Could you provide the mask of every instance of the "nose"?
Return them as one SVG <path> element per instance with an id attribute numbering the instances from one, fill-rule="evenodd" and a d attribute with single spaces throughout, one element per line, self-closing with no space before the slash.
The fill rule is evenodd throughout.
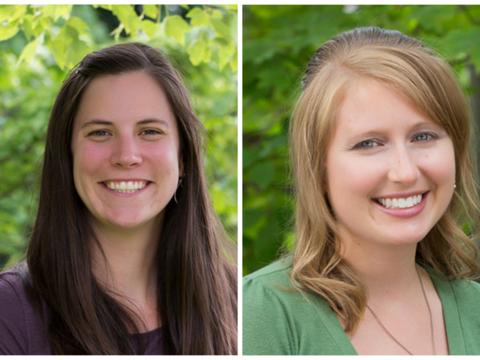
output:
<path id="1" fill-rule="evenodd" d="M 124 136 L 118 138 L 112 152 L 111 161 L 112 165 L 117 167 L 128 168 L 134 167 L 140 165 L 142 162 L 142 157 L 139 150 L 138 146 L 135 141 L 134 137 Z"/>
<path id="2" fill-rule="evenodd" d="M 397 149 L 392 157 L 390 169 L 388 175 L 389 180 L 396 183 L 401 183 L 405 185 L 411 185 L 415 183 L 418 179 L 420 175 L 420 172 L 415 160 L 415 154 L 410 153 L 407 147 L 402 147 L 404 148 Z"/>

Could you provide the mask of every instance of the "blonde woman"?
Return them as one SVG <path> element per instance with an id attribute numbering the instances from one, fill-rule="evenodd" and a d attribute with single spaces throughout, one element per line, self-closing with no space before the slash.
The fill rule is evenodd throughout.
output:
<path id="1" fill-rule="evenodd" d="M 303 91 L 296 108 L 291 130 L 291 150 L 297 192 L 296 244 L 292 254 L 244 279 L 243 346 L 244 354 L 393 355 L 453 355 L 480 354 L 480 286 L 470 280 L 478 273 L 477 254 L 473 241 L 476 235 L 478 200 L 469 148 L 470 128 L 469 109 L 460 88 L 447 64 L 420 42 L 396 32 L 371 27 L 355 29 L 339 35 L 321 46 L 308 66 L 303 82 Z"/>

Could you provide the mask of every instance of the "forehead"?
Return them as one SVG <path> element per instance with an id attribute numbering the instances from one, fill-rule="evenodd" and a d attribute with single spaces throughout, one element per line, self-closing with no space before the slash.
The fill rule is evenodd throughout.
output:
<path id="1" fill-rule="evenodd" d="M 412 128 L 420 124 L 425 123 L 436 125 L 421 109 L 404 95 L 390 86 L 375 80 L 369 79 L 360 79 L 353 84 L 346 92 L 337 110 L 335 118 L 335 135 L 344 134 L 351 134 L 373 132 L 394 133 Z"/>
<path id="2" fill-rule="evenodd" d="M 93 119 L 107 120 L 115 123 L 129 121 L 136 122 L 150 118 L 160 118 L 175 127 L 175 118 L 164 91 L 154 79 L 144 72 L 132 72 L 124 74 L 100 76 L 92 80 L 85 90 L 81 99 L 78 110 L 75 117 L 75 127 L 81 126 L 84 123 Z"/>

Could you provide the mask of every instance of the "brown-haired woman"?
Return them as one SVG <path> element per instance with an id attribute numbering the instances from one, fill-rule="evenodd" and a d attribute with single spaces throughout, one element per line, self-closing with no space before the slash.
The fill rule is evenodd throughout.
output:
<path id="1" fill-rule="evenodd" d="M 296 243 L 292 255 L 244 278 L 243 344 L 244 354 L 367 354 L 371 355 L 444 354 L 480 354 L 480 285 L 469 281 L 478 273 L 477 252 L 472 240 L 477 236 L 478 200 L 469 145 L 471 123 L 467 103 L 452 73 L 444 62 L 421 43 L 398 32 L 369 27 L 356 29 L 339 35 L 320 46 L 308 67 L 303 82 L 303 91 L 296 108 L 291 131 L 291 147 L 297 194 Z"/>
<path id="2" fill-rule="evenodd" d="M 38 213 L 29 242 L 26 262 L 0 275 L 0 354 L 236 354 L 236 269 L 224 257 L 222 243 L 226 237 L 209 201 L 202 160 L 200 131 L 202 127 L 191 106 L 188 93 L 179 76 L 162 53 L 144 44 L 132 43 L 117 45 L 89 54 L 70 75 L 63 85 L 53 107 L 48 128 L 42 175 Z"/>

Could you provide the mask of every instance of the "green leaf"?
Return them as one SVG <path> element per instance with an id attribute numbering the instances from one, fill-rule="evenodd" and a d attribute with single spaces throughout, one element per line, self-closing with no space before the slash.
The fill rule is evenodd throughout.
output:
<path id="1" fill-rule="evenodd" d="M 143 9 L 145 13 L 145 15 L 152 19 L 156 19 L 158 15 L 159 11 L 158 6 L 156 5 L 143 5 Z"/>
<path id="2" fill-rule="evenodd" d="M 189 5 L 180 5 L 181 7 L 188 10 L 189 9 Z"/>
<path id="3" fill-rule="evenodd" d="M 4 5 L 0 5 L 0 23 L 4 21 L 12 22 L 16 20 L 20 19 L 20 23 L 27 11 L 27 5 L 10 5 L 12 6 Z"/>
<path id="4" fill-rule="evenodd" d="M 17 34 L 19 30 L 19 27 L 16 21 L 5 26 L 1 25 L 0 26 L 0 41 L 3 41 L 11 38 Z"/>
<path id="5" fill-rule="evenodd" d="M 29 62 L 34 56 L 35 55 L 38 43 L 38 39 L 36 39 L 27 44 L 26 46 L 22 52 L 19 58 L 18 63 L 20 63 L 23 61 Z"/>
<path id="6" fill-rule="evenodd" d="M 82 60 L 87 54 L 91 52 L 92 49 L 85 43 L 82 41 L 73 41 L 69 47 L 67 51 L 67 59 L 66 66 L 68 69 L 72 68 Z"/>
<path id="7" fill-rule="evenodd" d="M 250 170 L 249 175 L 250 179 L 256 183 L 260 188 L 260 189 L 265 190 L 273 181 L 275 177 L 275 169 L 271 162 L 264 162 L 255 164 Z"/>
<path id="8" fill-rule="evenodd" d="M 191 9 L 186 15 L 187 18 L 191 18 L 197 16 L 203 11 L 198 7 L 195 7 Z"/>
<path id="9" fill-rule="evenodd" d="M 11 20 L 11 18 L 16 12 L 19 6 L 20 5 L 1 5 L 0 8 L 0 22 L 2 22 Z"/>
<path id="10" fill-rule="evenodd" d="M 156 37 L 157 37 L 160 30 L 160 24 L 158 24 L 149 20 L 144 20 L 143 23 L 143 30 L 145 34 L 150 38 L 148 39 L 152 39 Z"/>
<path id="11" fill-rule="evenodd" d="M 125 31 L 128 35 L 137 36 L 139 32 L 142 27 L 142 22 L 137 15 L 134 10 L 133 6 L 129 5 L 112 5 L 112 10 L 113 14 L 117 17 L 120 23 L 124 25 Z"/>
<path id="12" fill-rule="evenodd" d="M 475 66 L 478 75 L 480 72 L 480 49 L 478 45 L 478 40 L 480 37 L 480 28 L 476 27 L 471 27 L 465 30 L 453 30 L 446 35 L 442 42 L 443 46 L 448 52 L 449 56 L 455 56 L 455 58 L 461 57 L 465 57 L 466 55 L 470 55 L 470 60 Z"/>
<path id="13" fill-rule="evenodd" d="M 98 5 L 91 5 L 95 8 L 102 8 L 106 10 L 112 11 L 113 7 L 113 5 L 100 5 L 96 4 Z"/>
<path id="14" fill-rule="evenodd" d="M 204 25 L 207 26 L 210 24 L 210 15 L 205 11 L 201 11 L 201 9 L 198 13 L 197 11 L 194 16 L 191 16 L 191 25 L 195 27 Z"/>
<path id="15" fill-rule="evenodd" d="M 206 42 L 202 39 L 200 39 L 193 44 L 186 50 L 189 55 L 191 63 L 195 66 L 199 65 L 203 60 L 205 55 L 207 55 L 207 46 Z"/>
<path id="16" fill-rule="evenodd" d="M 44 15 L 49 17 L 56 21 L 61 17 L 62 17 L 66 20 L 68 20 L 70 16 L 72 5 L 45 5 L 42 11 Z"/>
<path id="17" fill-rule="evenodd" d="M 236 72 L 238 68 L 238 61 L 237 57 L 238 57 L 236 53 L 235 54 L 230 62 L 230 66 L 233 72 Z"/>
<path id="18" fill-rule="evenodd" d="M 226 39 L 230 38 L 230 31 L 227 25 L 222 21 L 218 19 L 212 18 L 211 21 L 212 24 L 214 29 L 218 36 Z"/>
<path id="19" fill-rule="evenodd" d="M 55 22 L 58 18 L 62 17 L 66 20 L 68 20 L 70 17 L 71 12 L 72 8 L 73 5 L 56 5 L 56 7 L 54 15 L 54 20 Z"/>
<path id="20" fill-rule="evenodd" d="M 68 48 L 73 41 L 76 40 L 77 35 L 75 29 L 69 26 L 64 26 L 58 35 L 52 40 L 51 45 L 51 49 L 53 53 L 55 60 L 59 66 L 62 70 L 66 70 L 68 68 L 67 61 L 67 54 Z"/>
<path id="21" fill-rule="evenodd" d="M 230 57 L 234 51 L 232 51 L 230 47 L 222 44 L 220 46 L 220 51 L 218 52 L 219 60 L 218 66 L 219 66 L 220 71 L 222 71 L 224 67 L 228 64 Z"/>
<path id="22" fill-rule="evenodd" d="M 67 23 L 68 25 L 69 26 L 75 29 L 79 35 L 85 34 L 85 33 L 89 32 L 90 29 L 88 25 L 81 19 L 77 17 L 71 17 Z"/>
<path id="23" fill-rule="evenodd" d="M 211 16 L 212 20 L 213 18 L 218 19 L 222 19 L 223 17 L 223 15 L 221 11 L 217 9 L 216 9 L 212 11 Z"/>
<path id="24" fill-rule="evenodd" d="M 22 22 L 24 34 L 29 42 L 31 38 L 35 36 L 35 32 L 34 29 L 36 25 L 36 22 L 32 14 L 28 14 L 23 17 L 23 24 Z"/>
<path id="25" fill-rule="evenodd" d="M 185 20 L 181 16 L 176 15 L 165 18 L 165 32 L 168 37 L 172 37 L 179 43 L 183 46 L 185 42 L 185 34 L 190 32 L 190 28 Z"/>

